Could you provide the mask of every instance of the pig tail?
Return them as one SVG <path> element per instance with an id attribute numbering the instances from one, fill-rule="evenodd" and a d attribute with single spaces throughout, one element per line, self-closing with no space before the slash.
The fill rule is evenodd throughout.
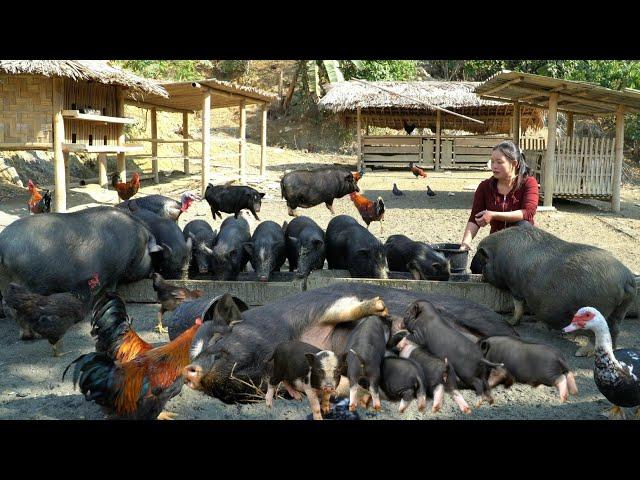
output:
<path id="1" fill-rule="evenodd" d="M 503 141 L 494 147 L 493 150 L 499 150 L 501 153 L 512 161 L 516 161 L 517 163 L 516 170 L 517 168 L 517 173 L 516 190 L 522 186 L 526 179 L 532 174 L 531 168 L 527 165 L 524 153 L 520 149 L 513 141 Z"/>

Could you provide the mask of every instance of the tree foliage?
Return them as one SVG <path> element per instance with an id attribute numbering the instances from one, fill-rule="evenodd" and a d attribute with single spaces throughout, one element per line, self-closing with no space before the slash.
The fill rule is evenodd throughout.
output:
<path id="1" fill-rule="evenodd" d="M 418 62 L 413 60 L 366 60 L 358 62 L 360 65 L 359 69 L 353 62 L 341 61 L 341 68 L 344 74 L 344 78 L 348 80 L 355 77 L 371 81 L 408 81 L 416 79 Z"/>

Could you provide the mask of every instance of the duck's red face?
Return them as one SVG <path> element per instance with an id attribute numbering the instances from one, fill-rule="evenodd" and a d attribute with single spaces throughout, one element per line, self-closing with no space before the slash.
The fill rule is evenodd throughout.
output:
<path id="1" fill-rule="evenodd" d="M 562 332 L 566 333 L 581 329 L 587 328 L 587 323 L 595 318 L 596 312 L 591 308 L 588 307 L 579 309 L 572 319 L 571 324 L 564 328 Z"/>

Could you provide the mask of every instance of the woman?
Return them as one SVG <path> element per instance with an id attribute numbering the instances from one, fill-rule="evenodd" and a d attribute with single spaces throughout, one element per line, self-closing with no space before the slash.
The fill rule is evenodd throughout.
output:
<path id="1" fill-rule="evenodd" d="M 531 169 L 526 165 L 524 157 L 519 148 L 511 141 L 504 141 L 493 148 L 491 160 L 492 177 L 481 182 L 475 192 L 472 210 L 462 238 L 461 250 L 469 250 L 471 242 L 481 227 L 491 224 L 490 234 L 508 227 L 528 222 L 533 225 L 539 197 L 538 190 L 538 183 L 531 173 Z"/>

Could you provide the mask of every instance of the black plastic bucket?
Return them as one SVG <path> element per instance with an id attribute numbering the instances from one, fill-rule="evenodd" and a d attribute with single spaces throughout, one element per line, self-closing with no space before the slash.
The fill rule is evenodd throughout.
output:
<path id="1" fill-rule="evenodd" d="M 199 317 L 205 322 L 211 319 L 213 310 L 217 302 L 221 299 L 223 295 L 219 295 L 211 298 L 202 298 L 192 301 L 184 302 L 177 307 L 175 311 L 162 322 L 167 326 L 170 340 L 173 340 L 183 332 L 192 326 L 196 318 Z M 243 312 L 249 309 L 248 305 L 243 300 L 233 295 L 232 297 L 237 307 Z"/>
<path id="2" fill-rule="evenodd" d="M 443 254 L 450 261 L 451 273 L 463 273 L 466 271 L 468 262 L 468 251 L 464 250 L 460 251 L 460 244 L 456 243 L 441 243 L 439 244 L 431 244 L 430 246 L 436 251 Z"/>

